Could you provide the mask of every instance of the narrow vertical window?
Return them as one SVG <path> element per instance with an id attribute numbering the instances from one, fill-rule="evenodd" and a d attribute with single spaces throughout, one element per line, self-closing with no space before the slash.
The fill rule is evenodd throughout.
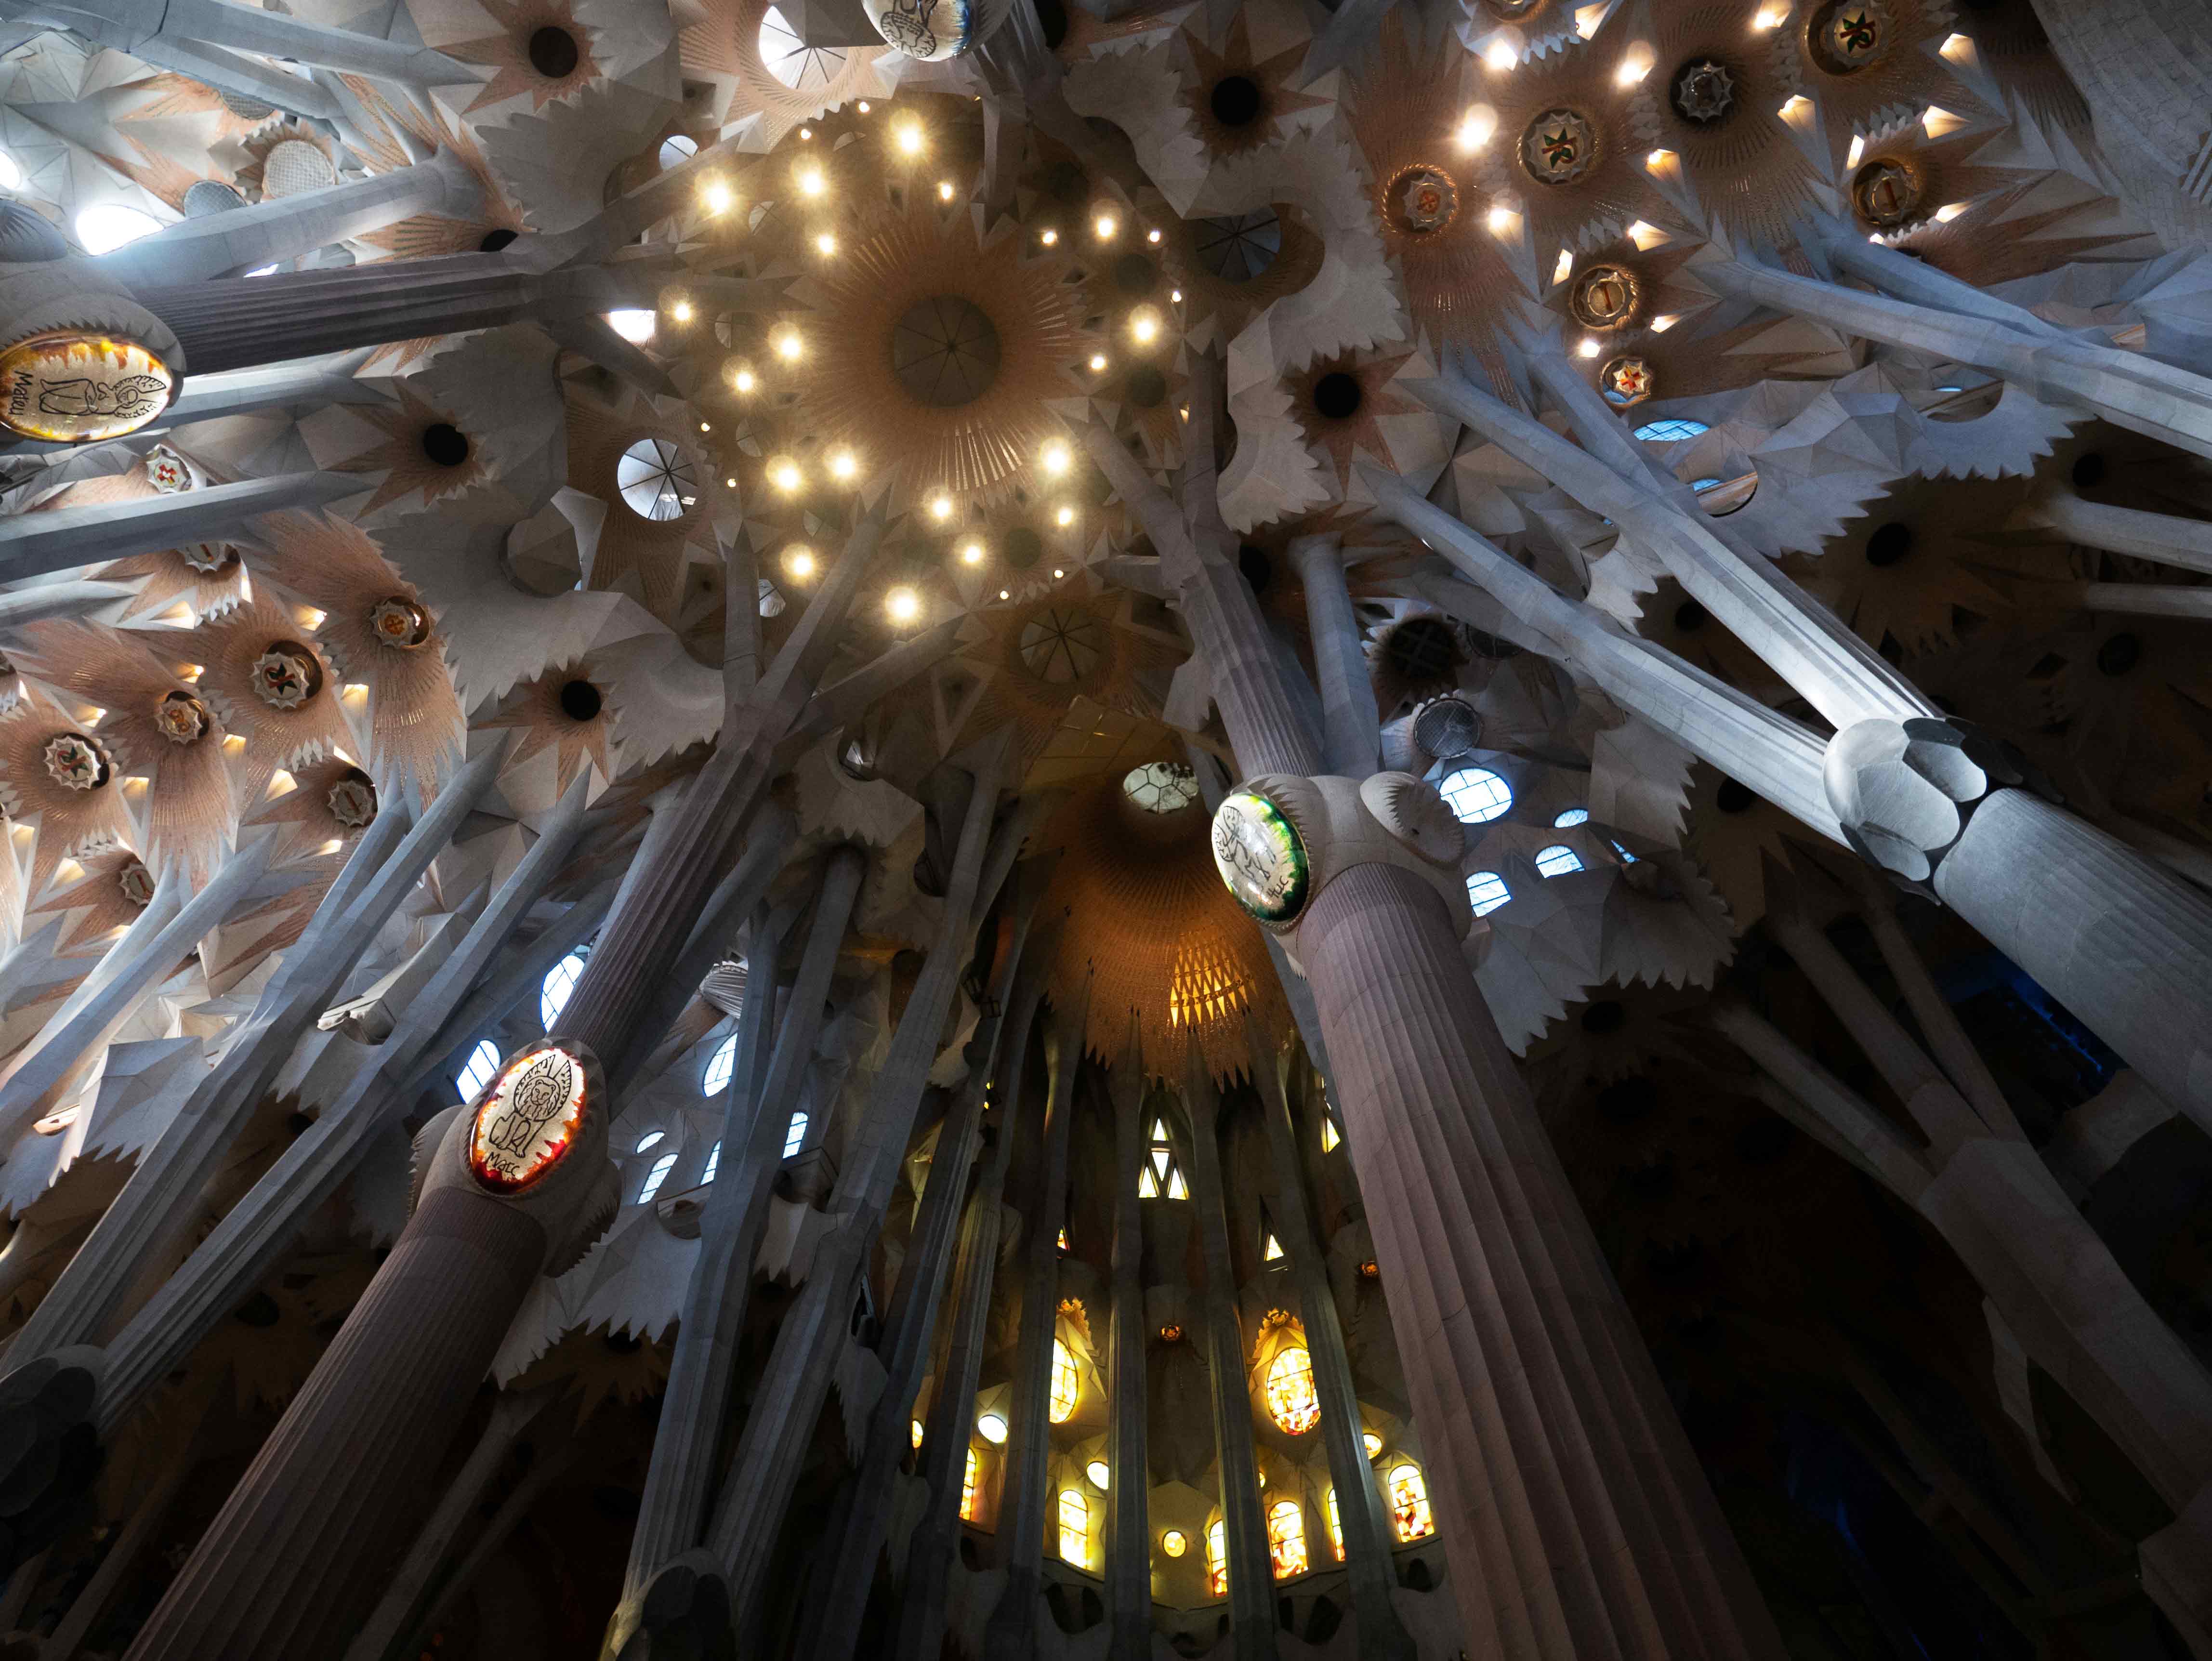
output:
<path id="1" fill-rule="evenodd" d="M 808 1115 L 803 1111 L 797 1111 L 793 1114 L 787 1130 L 782 1153 L 782 1158 L 788 1159 L 797 1154 L 804 1147 L 809 1123 Z"/>
<path id="2" fill-rule="evenodd" d="M 1073 1415 L 1079 1396 L 1079 1378 L 1075 1361 L 1063 1342 L 1055 1338 L 1053 1347 L 1048 1419 L 1054 1423 L 1064 1422 Z"/>
<path id="3" fill-rule="evenodd" d="M 1344 1561 L 1346 1555 L 1337 1489 L 1332 1487 L 1328 1494 L 1326 1510 L 1328 1524 L 1334 1557 L 1339 1562 Z"/>
<path id="4" fill-rule="evenodd" d="M 1291 1578 L 1307 1572 L 1309 1566 L 1301 1507 L 1294 1500 L 1284 1499 L 1273 1503 L 1267 1512 L 1267 1532 L 1273 1576 L 1278 1579 Z"/>
<path id="5" fill-rule="evenodd" d="M 1410 1462 L 1392 1468 L 1387 1483 L 1395 1532 L 1401 1542 L 1425 1537 L 1434 1532 L 1432 1512 L 1422 1472 Z"/>
<path id="6" fill-rule="evenodd" d="M 1321 1415 L 1309 1350 L 1294 1343 L 1281 1349 L 1268 1366 L 1262 1390 L 1269 1413 L 1285 1433 L 1297 1436 L 1312 1429 Z"/>
<path id="7" fill-rule="evenodd" d="M 1071 1489 L 1060 1492 L 1058 1503 L 1060 1555 L 1064 1561 L 1081 1567 L 1087 1562 L 1088 1504 L 1080 1492 Z"/>
<path id="8" fill-rule="evenodd" d="M 652 1202 L 677 1163 L 678 1155 L 671 1152 L 658 1158 L 649 1171 L 639 1196 L 639 1203 L 642 1205 Z"/>
<path id="9" fill-rule="evenodd" d="M 976 1452 L 972 1446 L 966 1451 L 960 1502 L 960 1517 L 963 1522 L 973 1523 L 977 1520 L 979 1463 Z M 916 1444 L 918 1447 L 920 1439 L 917 1434 Z M 917 1421 L 916 1430 L 920 1427 Z"/>
<path id="10" fill-rule="evenodd" d="M 1206 1535 L 1206 1561 L 1209 1592 L 1213 1597 L 1225 1597 L 1227 1591 L 1227 1576 L 1225 1559 L 1225 1532 L 1224 1521 L 1218 1519 L 1210 1524 Z"/>
<path id="11" fill-rule="evenodd" d="M 718 1139 L 711 1147 L 702 1173 L 701 1180 L 702 1184 L 713 1183 L 718 1173 L 720 1142 Z"/>

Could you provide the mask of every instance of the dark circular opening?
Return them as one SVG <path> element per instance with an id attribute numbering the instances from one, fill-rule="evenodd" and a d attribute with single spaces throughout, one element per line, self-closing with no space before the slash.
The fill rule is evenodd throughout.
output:
<path id="1" fill-rule="evenodd" d="M 1245 544 L 1239 546 L 1238 566 L 1241 574 L 1255 595 L 1265 594 L 1273 577 L 1273 561 L 1266 551 L 1254 545 Z"/>
<path id="2" fill-rule="evenodd" d="M 425 427 L 421 436 L 421 447 L 425 456 L 434 464 L 447 467 L 461 466 L 469 458 L 470 446 L 467 437 L 453 424 L 441 422 Z"/>
<path id="3" fill-rule="evenodd" d="M 2072 465 L 2070 480 L 2077 489 L 2094 489 L 2103 482 L 2107 465 L 2100 453 L 2090 452 L 2080 456 Z"/>
<path id="4" fill-rule="evenodd" d="M 1737 814 L 1747 811 L 1756 800 L 1754 794 L 1745 785 L 1731 778 L 1723 780 L 1717 793 L 1716 806 L 1723 813 Z"/>
<path id="5" fill-rule="evenodd" d="M 1140 253 L 1131 252 L 1123 255 L 1115 261 L 1113 269 L 1113 277 L 1117 288 L 1128 295 L 1138 296 L 1150 293 L 1158 284 L 1159 274 L 1158 268 L 1150 259 Z"/>
<path id="6" fill-rule="evenodd" d="M 1043 553 L 1043 540 L 1037 532 L 1027 526 L 1018 526 L 1006 532 L 1000 542 L 1000 555 L 1005 564 L 1016 570 L 1026 569 L 1034 565 Z"/>
<path id="7" fill-rule="evenodd" d="M 580 722 L 595 719 L 603 709 L 603 697 L 599 690 L 589 679 L 575 678 L 562 684 L 558 695 L 561 709 L 571 719 Z"/>
<path id="8" fill-rule="evenodd" d="M 1673 110 L 1686 121 L 1702 127 L 1718 124 L 1735 108 L 1736 77 L 1729 65 L 1708 54 L 1700 54 L 1678 65 L 1667 82 L 1667 94 Z"/>
<path id="9" fill-rule="evenodd" d="M 1241 127 L 1255 120 L 1261 113 L 1261 97 L 1259 87 L 1249 77 L 1239 75 L 1226 76 L 1214 84 L 1209 96 L 1209 104 L 1215 119 L 1225 127 Z"/>
<path id="10" fill-rule="evenodd" d="M 1703 627 L 1709 619 L 1710 614 L 1702 604 L 1693 599 L 1687 599 L 1678 605 L 1674 615 L 1674 623 L 1677 630 L 1685 632 L 1694 631 Z"/>
<path id="11" fill-rule="evenodd" d="M 272 1296 L 265 1291 L 257 1290 L 247 1297 L 234 1312 L 236 1318 L 248 1326 L 263 1329 L 272 1327 L 281 1319 L 281 1310 Z"/>
<path id="12" fill-rule="evenodd" d="M 1581 1025 L 1585 1032 L 1601 1035 L 1619 1031 L 1626 1025 L 1626 1013 L 1624 1006 L 1617 1000 L 1604 1000 L 1590 1003 L 1581 1015 Z"/>
<path id="13" fill-rule="evenodd" d="M 1893 566 L 1903 560 L 1911 551 L 1913 539 L 1911 528 L 1902 523 L 1890 522 L 1879 526 L 1869 535 L 1864 556 L 1869 564 L 1880 568 Z"/>
<path id="14" fill-rule="evenodd" d="M 517 232 L 506 228 L 496 228 L 487 232 L 479 242 L 479 252 L 495 252 L 507 247 L 517 240 Z"/>
<path id="15" fill-rule="evenodd" d="M 580 52 L 575 40 L 566 29 L 548 25 L 534 31 L 528 43 L 527 55 L 533 70 L 548 79 L 561 79 L 573 73 L 580 62 Z"/>
<path id="16" fill-rule="evenodd" d="M 1033 6 L 1048 49 L 1055 49 L 1065 40 L 1068 27 L 1068 15 L 1061 0 L 1033 0 Z"/>
<path id="17" fill-rule="evenodd" d="M 1150 365 L 1142 365 L 1132 371 L 1125 381 L 1125 394 L 1128 402 L 1139 408 L 1151 409 L 1159 406 L 1167 395 L 1168 385 L 1164 373 Z"/>
<path id="18" fill-rule="evenodd" d="M 1389 669 L 1401 680 L 1419 684 L 1449 676 L 1461 661 L 1460 643 L 1450 625 L 1435 617 L 1414 617 L 1400 624 L 1388 636 L 1382 654 Z"/>
<path id="19" fill-rule="evenodd" d="M 1000 366 L 1001 348 L 995 326 L 981 308 L 959 295 L 939 295 L 921 301 L 908 309 L 893 326 L 890 345 L 892 371 L 902 387 L 919 403 L 933 408 L 957 408 L 973 401 L 991 387 Z"/>
<path id="20" fill-rule="evenodd" d="M 1594 1102 L 1601 1116 L 1614 1123 L 1626 1124 L 1647 1116 L 1657 1107 L 1657 1092 L 1650 1080 L 1638 1075 L 1620 1080 L 1600 1089 Z"/>
<path id="21" fill-rule="evenodd" d="M 2132 632 L 2122 631 L 2110 636 L 2098 648 L 2095 661 L 2100 671 L 2107 677 L 2120 677 L 2136 667 L 2142 657 L 2142 637 Z"/>
<path id="22" fill-rule="evenodd" d="M 1334 371 L 1322 376 L 1314 385 L 1312 400 L 1316 411 L 1326 419 L 1340 420 L 1348 418 L 1359 410 L 1363 397 L 1360 384 L 1354 376 L 1341 371 Z"/>
<path id="23" fill-rule="evenodd" d="M 1064 204 L 1082 202 L 1088 195 L 1088 180 L 1084 170 L 1073 161 L 1062 160 L 1051 166 L 1043 175 L 1044 192 L 1054 201 Z"/>

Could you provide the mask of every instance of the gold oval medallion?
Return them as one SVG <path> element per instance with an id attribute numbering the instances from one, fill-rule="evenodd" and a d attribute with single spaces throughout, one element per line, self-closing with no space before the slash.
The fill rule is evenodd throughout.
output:
<path id="1" fill-rule="evenodd" d="M 67 443 L 101 441 L 131 433 L 151 422 L 167 408 L 174 392 L 175 379 L 167 364 L 136 343 L 106 336 L 79 332 L 61 332 L 33 337 L 0 353 L 0 424 L 22 437 Z"/>

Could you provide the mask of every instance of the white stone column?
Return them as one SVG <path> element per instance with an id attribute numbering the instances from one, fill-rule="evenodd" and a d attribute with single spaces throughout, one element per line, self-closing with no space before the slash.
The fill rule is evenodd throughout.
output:
<path id="1" fill-rule="evenodd" d="M 1381 726 L 1360 630 L 1348 593 L 1340 537 L 1308 536 L 1291 538 L 1287 551 L 1303 588 L 1324 716 L 1324 760 L 1328 772 L 1362 779 L 1379 766 Z"/>

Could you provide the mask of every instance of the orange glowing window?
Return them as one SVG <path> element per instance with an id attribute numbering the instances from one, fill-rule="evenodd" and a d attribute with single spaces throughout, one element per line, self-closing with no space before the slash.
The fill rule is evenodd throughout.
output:
<path id="1" fill-rule="evenodd" d="M 1227 1591 L 1227 1574 L 1225 1559 L 1225 1536 L 1224 1522 L 1218 1519 L 1210 1524 L 1206 1535 L 1206 1561 L 1209 1593 L 1215 1597 L 1225 1597 Z"/>
<path id="2" fill-rule="evenodd" d="M 1338 1495 L 1336 1490 L 1332 1487 L 1327 1497 L 1327 1518 L 1334 1557 L 1338 1561 L 1343 1561 L 1346 1555 Z"/>
<path id="3" fill-rule="evenodd" d="M 1171 1200 L 1187 1200 L 1189 1192 L 1180 1168 L 1174 1158 L 1170 1136 L 1164 1120 L 1156 1118 L 1149 1137 L 1145 1163 L 1140 1169 L 1138 1193 L 1143 1198 L 1165 1197 Z"/>
<path id="4" fill-rule="evenodd" d="M 1284 1579 L 1306 1573 L 1309 1566 L 1301 1508 L 1296 1500 L 1285 1499 L 1275 1501 L 1267 1512 L 1267 1536 L 1274 1579 Z"/>
<path id="5" fill-rule="evenodd" d="M 1395 1530 L 1401 1542 L 1422 1538 L 1434 1533 L 1432 1513 L 1424 1477 L 1417 1467 L 1409 1463 L 1394 1467 L 1389 1474 L 1387 1486 Z"/>
<path id="6" fill-rule="evenodd" d="M 979 1463 L 976 1452 L 972 1447 L 966 1452 L 960 1503 L 960 1516 L 963 1521 L 971 1523 L 977 1522 L 979 1477 Z"/>
<path id="7" fill-rule="evenodd" d="M 1089 1516 L 1088 1504 L 1080 1492 L 1070 1489 L 1062 1491 L 1058 1500 L 1059 1553 L 1063 1561 L 1080 1566 L 1086 1562 Z"/>
<path id="8" fill-rule="evenodd" d="M 1309 1351 L 1302 1346 L 1290 1344 L 1279 1351 L 1267 1367 L 1263 1394 L 1270 1415 L 1285 1433 L 1297 1435 L 1311 1430 L 1318 1421 L 1320 1412 Z"/>
<path id="9" fill-rule="evenodd" d="M 1055 1338 L 1053 1347 L 1048 1419 L 1054 1423 L 1063 1423 L 1073 1415 L 1079 1397 L 1079 1378 L 1073 1357 L 1062 1342 Z"/>

